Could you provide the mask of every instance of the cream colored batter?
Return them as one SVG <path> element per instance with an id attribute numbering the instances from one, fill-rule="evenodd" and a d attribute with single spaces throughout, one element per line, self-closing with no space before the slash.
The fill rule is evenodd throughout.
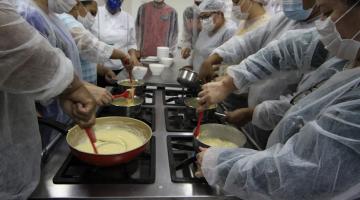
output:
<path id="1" fill-rule="evenodd" d="M 144 138 L 141 138 L 128 130 L 121 128 L 112 128 L 110 129 L 106 129 L 96 130 L 96 137 L 97 141 L 95 144 L 97 148 L 99 154 L 118 154 L 138 148 L 144 144 Z M 87 153 L 95 153 L 89 140 L 87 139 L 81 143 L 74 147 L 78 150 Z"/>

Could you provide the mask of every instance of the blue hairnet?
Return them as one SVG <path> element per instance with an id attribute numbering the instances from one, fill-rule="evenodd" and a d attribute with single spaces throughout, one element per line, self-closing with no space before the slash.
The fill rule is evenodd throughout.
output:
<path id="1" fill-rule="evenodd" d="M 222 0 L 205 0 L 199 5 L 200 12 L 215 12 L 220 11 L 224 13 L 226 8 L 225 2 Z"/>

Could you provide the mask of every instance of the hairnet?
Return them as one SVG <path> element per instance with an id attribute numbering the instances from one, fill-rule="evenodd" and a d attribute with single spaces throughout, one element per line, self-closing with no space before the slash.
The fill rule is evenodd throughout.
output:
<path id="1" fill-rule="evenodd" d="M 226 2 L 225 4 L 224 0 L 205 0 L 199 5 L 200 12 L 215 12 L 219 11 L 225 13 L 226 7 Z"/>

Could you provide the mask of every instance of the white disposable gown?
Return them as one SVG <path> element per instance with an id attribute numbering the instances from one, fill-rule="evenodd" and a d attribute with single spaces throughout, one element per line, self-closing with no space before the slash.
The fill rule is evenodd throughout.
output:
<path id="1" fill-rule="evenodd" d="M 214 49 L 220 46 L 230 39 L 236 32 L 237 28 L 233 23 L 225 23 L 216 33 L 212 34 L 209 35 L 209 32 L 202 30 L 199 34 L 198 38 L 195 45 L 193 57 L 193 67 L 194 71 L 199 72 L 201 66 L 203 62 L 211 53 Z"/>
<path id="2" fill-rule="evenodd" d="M 230 66 L 227 71 L 228 75 L 234 79 L 234 84 L 240 92 L 246 92 L 250 86 L 269 80 L 278 79 L 283 75 L 291 73 L 296 75 L 293 78 L 296 84 L 300 81 L 299 77 L 317 68 L 327 60 L 328 52 L 323 47 L 323 46 L 319 39 L 319 36 L 315 28 L 307 30 L 300 30 L 288 31 L 286 35 L 280 40 L 272 42 L 264 48 L 259 51 L 255 54 L 250 56 L 238 65 Z M 268 94 L 278 98 L 281 94 L 278 93 L 279 88 L 286 88 L 289 86 L 284 83 L 285 86 L 274 87 L 267 91 Z"/>
<path id="3" fill-rule="evenodd" d="M 241 36 L 235 36 L 219 47 L 211 53 L 216 53 L 222 57 L 224 64 L 235 65 L 239 64 L 243 60 L 263 48 L 272 41 L 282 38 L 288 30 L 306 29 L 314 26 L 313 19 L 301 22 L 295 21 L 288 18 L 281 12 L 272 17 L 269 22 L 262 26 Z M 279 99 L 279 96 L 283 94 L 288 94 L 292 91 L 291 84 L 297 84 L 302 77 L 293 72 L 289 72 L 289 74 L 283 73 L 279 76 L 265 82 L 254 85 L 247 91 L 242 92 L 249 92 L 249 97 L 248 102 L 251 107 L 255 106 L 265 100 Z M 279 88 L 276 93 L 269 93 L 263 91 L 269 91 L 275 88 Z"/>
<path id="4" fill-rule="evenodd" d="M 275 127 L 284 116 L 285 114 L 295 101 L 292 102 L 293 99 L 301 98 L 316 87 L 328 79 L 336 73 L 342 71 L 347 63 L 346 61 L 334 57 L 330 59 L 323 64 L 316 70 L 305 75 L 299 84 L 297 91 L 294 95 L 287 97 L 283 97 L 279 100 L 274 100 L 266 101 L 256 106 L 253 116 L 252 123 L 258 127 L 264 130 L 273 130 Z"/>
<path id="5" fill-rule="evenodd" d="M 12 6 L 10 0 L 0 0 L 0 109 L 0 199 L 26 199 L 33 191 L 37 185 L 40 175 L 41 144 L 39 130 L 37 122 L 35 106 L 35 100 L 43 100 L 51 98 L 59 94 L 72 82 L 74 71 L 71 63 L 60 50 L 52 48 L 48 42 L 34 29 L 26 23 L 24 19 L 20 17 Z"/>
<path id="6" fill-rule="evenodd" d="M 359 135 L 360 129 L 360 68 L 350 69 L 343 71 L 338 71 L 344 66 L 344 62 L 333 60 L 325 63 L 319 70 L 304 78 L 299 87 L 299 91 L 306 90 L 316 83 L 326 81 L 319 88 L 301 99 L 293 106 L 288 106 L 288 110 L 271 134 L 265 151 L 260 151 L 242 148 L 232 149 L 210 148 L 205 154 L 202 165 L 204 174 L 210 185 L 221 187 L 226 191 L 243 199 L 267 200 L 272 199 L 276 200 L 331 199 L 355 199 L 360 197 L 360 139 Z M 271 73 L 280 70 L 291 70 L 295 65 L 303 71 L 307 69 L 304 64 L 309 63 L 315 64 L 315 58 L 321 58 L 321 48 L 310 53 L 308 47 L 318 42 L 316 30 L 308 30 L 302 36 L 296 34 L 278 42 L 271 44 L 267 47 L 243 62 L 249 64 L 248 60 L 257 61 L 253 68 L 255 72 L 251 71 L 245 76 L 252 80 L 263 78 L 268 78 Z M 267 59 L 279 64 L 280 68 L 276 68 L 269 62 L 263 62 Z M 240 82 L 247 84 L 243 77 L 238 76 Z"/>

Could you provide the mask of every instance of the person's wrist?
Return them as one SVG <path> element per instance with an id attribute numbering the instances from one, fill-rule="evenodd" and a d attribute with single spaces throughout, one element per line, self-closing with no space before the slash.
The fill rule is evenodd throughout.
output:
<path id="1" fill-rule="evenodd" d="M 252 121 L 254 110 L 254 108 L 248 108 L 247 113 L 247 117 L 248 121 Z"/>
<path id="2" fill-rule="evenodd" d="M 233 78 L 229 76 L 227 76 L 221 80 L 221 83 L 227 93 L 230 93 L 236 89 L 235 85 L 233 83 Z"/>
<path id="3" fill-rule="evenodd" d="M 77 90 L 81 87 L 85 85 L 84 84 L 79 78 L 77 75 L 74 75 L 74 78 L 71 84 L 66 88 L 62 94 L 62 96 L 70 94 Z"/>
<path id="4" fill-rule="evenodd" d="M 219 64 L 221 64 L 223 60 L 221 56 L 216 53 L 215 53 L 211 55 L 209 59 L 209 61 L 210 61 L 212 65 Z"/>

